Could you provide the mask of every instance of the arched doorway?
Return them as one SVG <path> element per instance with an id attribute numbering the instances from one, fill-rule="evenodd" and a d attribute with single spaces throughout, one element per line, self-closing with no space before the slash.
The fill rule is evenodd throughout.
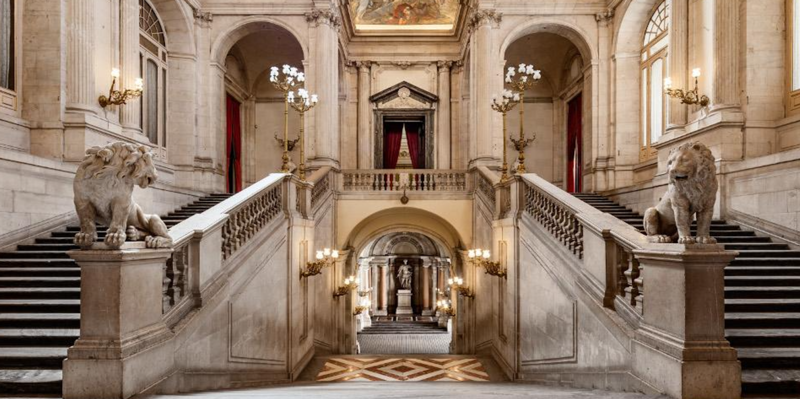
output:
<path id="1" fill-rule="evenodd" d="M 570 192 L 578 192 L 595 189 L 590 174 L 592 168 L 587 168 L 586 160 L 593 159 L 593 151 L 607 147 L 595 142 L 594 116 L 592 109 L 596 94 L 592 61 L 592 48 L 587 44 L 585 35 L 575 28 L 560 23 L 543 21 L 522 27 L 510 35 L 503 47 L 507 67 L 531 63 L 542 72 L 542 79 L 525 93 L 524 122 L 526 137 L 536 136 L 536 140 L 525 149 L 527 171 L 535 173 Z M 517 134 L 520 124 L 519 112 L 514 110 L 508 114 L 508 123 L 512 137 Z M 517 155 L 512 145 L 509 153 Z"/>

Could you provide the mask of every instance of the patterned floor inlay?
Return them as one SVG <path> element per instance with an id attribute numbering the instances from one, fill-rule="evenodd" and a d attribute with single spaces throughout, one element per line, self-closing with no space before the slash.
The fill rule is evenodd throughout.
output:
<path id="1" fill-rule="evenodd" d="M 434 357 L 371 358 L 361 357 L 342 357 L 329 359 L 317 376 L 317 381 L 331 382 L 354 381 L 446 381 L 450 382 L 471 381 L 485 382 L 489 380 L 489 376 L 480 361 L 474 358 Z"/>

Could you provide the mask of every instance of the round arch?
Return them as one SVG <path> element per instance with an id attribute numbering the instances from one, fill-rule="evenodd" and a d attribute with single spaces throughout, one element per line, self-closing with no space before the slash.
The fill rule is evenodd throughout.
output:
<path id="1" fill-rule="evenodd" d="M 617 14 L 621 16 L 620 22 L 616 28 L 612 43 L 612 54 L 618 54 L 635 53 L 637 56 L 641 51 L 643 35 L 655 6 L 664 0 L 627 0 L 618 7 Z"/>
<path id="2" fill-rule="evenodd" d="M 194 18 L 191 9 L 183 2 L 176 0 L 148 0 L 156 12 L 164 27 L 167 37 L 166 44 L 168 55 L 172 56 L 177 55 L 192 56 L 196 55 L 196 49 L 195 40 L 193 32 Z"/>
<path id="3" fill-rule="evenodd" d="M 300 46 L 303 53 L 303 59 L 308 59 L 309 53 L 307 43 L 301 39 L 302 35 L 292 26 L 282 21 L 266 16 L 253 16 L 241 20 L 233 24 L 218 35 L 211 47 L 211 61 L 223 66 L 225 57 L 232 47 L 240 40 L 250 34 L 265 30 L 265 24 L 269 24 L 283 29 L 290 33 Z"/>
<path id="4" fill-rule="evenodd" d="M 598 59 L 597 50 L 589 44 L 593 42 L 589 34 L 582 28 L 570 22 L 549 17 L 534 17 L 510 31 L 503 40 L 498 56 L 504 59 L 505 54 L 509 46 L 517 40 L 533 33 L 546 32 L 561 36 L 572 42 L 578 49 L 584 61 L 584 65 L 587 65 Z"/>

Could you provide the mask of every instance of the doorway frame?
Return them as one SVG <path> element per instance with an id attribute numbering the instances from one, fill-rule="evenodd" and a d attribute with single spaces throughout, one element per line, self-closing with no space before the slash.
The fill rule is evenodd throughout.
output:
<path id="1" fill-rule="evenodd" d="M 435 109 L 376 109 L 374 112 L 375 134 L 375 141 L 374 164 L 377 169 L 385 169 L 383 160 L 385 129 L 385 122 L 390 122 L 394 119 L 417 119 L 422 118 L 425 140 L 425 169 L 435 169 L 434 158 L 435 139 L 433 118 Z"/>

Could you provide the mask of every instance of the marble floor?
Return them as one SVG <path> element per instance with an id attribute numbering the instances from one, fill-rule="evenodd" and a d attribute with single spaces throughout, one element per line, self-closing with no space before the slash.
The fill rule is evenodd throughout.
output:
<path id="1" fill-rule="evenodd" d="M 465 381 L 484 382 L 489 381 L 489 376 L 478 358 L 449 356 L 441 357 L 430 357 L 395 357 L 383 358 L 361 357 L 337 357 L 328 359 L 315 380 L 322 382 L 387 381 L 391 382 L 406 381 L 451 382 L 461 382 Z"/>

